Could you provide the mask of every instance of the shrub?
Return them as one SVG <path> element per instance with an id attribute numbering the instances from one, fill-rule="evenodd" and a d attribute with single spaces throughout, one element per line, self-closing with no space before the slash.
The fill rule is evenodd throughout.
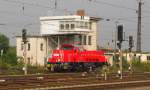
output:
<path id="1" fill-rule="evenodd" d="M 27 69 L 29 74 L 31 74 L 44 73 L 45 71 L 45 67 L 37 66 L 28 65 Z"/>
<path id="2" fill-rule="evenodd" d="M 148 62 L 144 62 L 136 61 L 136 60 L 132 62 L 133 71 L 136 72 L 150 72 L 150 63 Z"/>

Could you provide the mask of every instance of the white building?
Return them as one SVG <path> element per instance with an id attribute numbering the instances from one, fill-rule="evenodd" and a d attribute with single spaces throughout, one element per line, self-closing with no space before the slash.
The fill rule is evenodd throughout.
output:
<path id="1" fill-rule="evenodd" d="M 87 50 L 96 50 L 97 48 L 97 25 L 100 18 L 85 16 L 84 11 L 79 11 L 78 10 L 77 15 L 59 16 L 52 16 L 44 17 L 40 17 L 41 26 L 40 33 L 41 31 L 41 35 L 37 36 L 28 36 L 27 49 L 31 48 L 29 49 L 31 50 L 27 50 L 27 61 L 34 65 L 41 65 L 43 66 L 46 61 L 45 61 L 46 59 L 53 50 L 58 48 L 59 47 L 63 44 L 71 44 L 76 46 L 81 47 Z M 19 37 L 20 36 L 16 37 L 17 52 L 17 56 L 19 57 L 23 57 L 23 53 L 22 46 L 23 45 L 21 36 Z"/>
<path id="2" fill-rule="evenodd" d="M 129 62 L 134 60 L 144 62 L 150 62 L 150 53 L 149 52 L 145 53 L 139 53 L 133 52 L 135 53 L 131 52 L 133 53 L 127 53 L 129 52 L 125 53 L 124 51 L 123 56 L 125 59 L 126 60 Z M 106 58 L 107 58 L 109 63 L 111 64 L 109 65 L 113 65 L 114 57 L 115 53 L 105 53 Z M 118 57 L 119 54 L 120 53 L 116 53 Z M 118 59 L 118 58 L 117 57 L 117 59 Z"/>
<path id="3" fill-rule="evenodd" d="M 45 38 L 44 38 L 40 36 L 28 36 L 27 40 L 28 40 L 27 44 L 26 45 L 26 52 L 27 56 L 26 54 L 27 57 L 26 57 L 29 64 L 41 66 L 42 64 L 42 66 L 46 64 L 47 51 L 46 49 L 47 45 L 46 47 L 46 42 Z M 17 36 L 16 39 L 17 45 L 16 43 L 17 47 L 17 56 L 21 58 L 21 57 L 23 58 L 25 53 L 24 52 L 24 44 L 23 44 L 21 36 Z"/>
<path id="4" fill-rule="evenodd" d="M 83 47 L 88 50 L 96 50 L 97 48 L 97 21 L 101 20 L 99 19 L 101 18 L 97 18 L 86 16 L 72 15 L 70 16 L 60 16 L 42 17 L 40 18 L 41 24 L 41 35 L 43 36 L 47 36 L 50 41 L 50 45 L 52 48 L 55 48 L 62 44 L 68 44 L 79 45 Z M 53 46 L 54 44 L 54 47 Z"/>
<path id="5" fill-rule="evenodd" d="M 140 60 L 142 62 L 150 62 L 150 53 L 129 53 L 131 54 L 128 53 L 123 55 L 125 56 L 125 58 L 126 56 L 128 61 L 136 59 L 134 60 Z"/>

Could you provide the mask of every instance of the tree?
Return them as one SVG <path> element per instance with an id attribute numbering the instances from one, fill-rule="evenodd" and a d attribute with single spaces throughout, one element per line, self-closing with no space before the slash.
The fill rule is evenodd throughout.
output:
<path id="1" fill-rule="evenodd" d="M 11 65 L 16 65 L 17 63 L 16 50 L 16 48 L 14 47 L 9 47 L 9 48 L 6 54 L 3 55 L 3 58 L 5 62 Z"/>
<path id="2" fill-rule="evenodd" d="M 9 47 L 9 41 L 8 37 L 7 37 L 4 35 L 0 33 L 0 50 L 3 50 L 4 53 L 6 53 Z"/>

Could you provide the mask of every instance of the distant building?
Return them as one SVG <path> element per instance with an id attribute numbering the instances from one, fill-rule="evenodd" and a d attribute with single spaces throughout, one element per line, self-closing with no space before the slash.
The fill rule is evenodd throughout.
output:
<path id="1" fill-rule="evenodd" d="M 80 10 L 82 11 L 78 11 L 76 15 L 60 16 L 54 16 L 42 17 L 40 18 L 41 26 L 40 33 L 42 34 L 38 36 L 29 36 L 28 38 L 27 49 L 31 48 L 29 49 L 31 50 L 27 50 L 27 56 L 28 62 L 29 62 L 33 65 L 39 65 L 43 66 L 45 63 L 49 55 L 54 49 L 58 49 L 61 45 L 66 44 L 71 44 L 87 50 L 97 50 L 97 25 L 99 20 L 101 20 L 100 18 L 85 16 L 85 15 L 84 11 Z M 19 57 L 23 57 L 23 53 L 22 46 L 23 45 L 21 37 L 17 36 L 16 38 L 17 52 L 17 56 Z"/>
<path id="2" fill-rule="evenodd" d="M 142 62 L 150 62 L 150 53 L 131 53 L 133 54 L 126 53 L 128 54 L 124 54 L 124 57 L 125 55 L 128 61 L 133 60 L 140 60 Z"/>
<path id="3" fill-rule="evenodd" d="M 150 52 L 143 53 L 139 53 L 133 52 L 135 53 L 131 52 L 133 53 L 127 53 L 129 52 L 125 53 L 124 51 L 123 55 L 124 59 L 128 61 L 128 62 L 133 61 L 137 61 L 146 62 L 150 62 Z M 116 54 L 112 52 L 109 53 L 105 53 L 106 58 L 107 58 L 110 65 L 112 66 L 113 64 L 113 62 L 115 58 L 114 55 Z M 119 53 L 117 51 L 116 56 L 117 61 L 118 59 Z"/>

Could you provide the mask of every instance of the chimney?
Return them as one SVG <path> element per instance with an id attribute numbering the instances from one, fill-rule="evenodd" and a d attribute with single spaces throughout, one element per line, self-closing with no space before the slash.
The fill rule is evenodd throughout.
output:
<path id="1" fill-rule="evenodd" d="M 81 9 L 82 10 L 77 10 L 76 15 L 83 16 L 85 16 L 85 11 Z"/>

